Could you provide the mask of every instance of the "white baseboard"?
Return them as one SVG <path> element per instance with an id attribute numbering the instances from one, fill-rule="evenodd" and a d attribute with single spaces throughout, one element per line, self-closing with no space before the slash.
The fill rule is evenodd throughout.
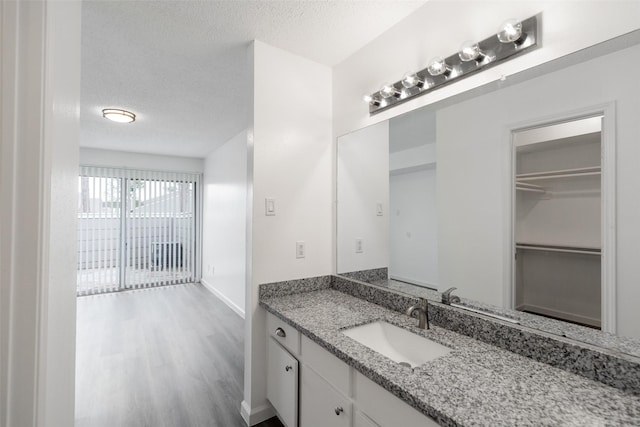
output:
<path id="1" fill-rule="evenodd" d="M 246 401 L 243 400 L 241 404 L 241 409 L 240 413 L 247 426 L 252 426 L 267 420 L 271 418 L 276 415 L 274 409 L 268 402 L 255 408 L 251 409 Z"/>
<path id="2" fill-rule="evenodd" d="M 591 325 L 596 327 L 600 327 L 601 323 L 600 319 L 585 316 L 576 314 L 554 309 L 528 304 L 522 304 L 515 309 L 522 311 L 526 311 L 534 313 L 538 313 L 544 315 L 550 316 L 555 318 L 566 319 L 570 321 L 577 322 L 583 324 Z"/>
<path id="3" fill-rule="evenodd" d="M 200 281 L 203 286 L 221 300 L 229 307 L 241 317 L 244 319 L 245 317 L 245 310 L 237 305 L 227 297 L 205 280 L 201 279 Z"/>

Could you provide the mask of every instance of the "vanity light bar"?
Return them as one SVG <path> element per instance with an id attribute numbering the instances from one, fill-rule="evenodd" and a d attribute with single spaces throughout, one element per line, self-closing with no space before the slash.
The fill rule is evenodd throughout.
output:
<path id="1" fill-rule="evenodd" d="M 403 79 L 392 84 L 388 83 L 384 84 L 380 90 L 372 94 L 364 96 L 364 101 L 368 103 L 370 116 L 377 113 L 439 88 L 466 77 L 480 70 L 494 66 L 510 58 L 532 50 L 539 46 L 539 30 L 540 14 L 522 21 L 512 20 L 504 22 L 497 33 L 479 42 L 468 41 L 464 42 L 459 51 L 445 58 L 436 57 L 431 60 L 426 68 L 414 73 L 408 72 Z"/>

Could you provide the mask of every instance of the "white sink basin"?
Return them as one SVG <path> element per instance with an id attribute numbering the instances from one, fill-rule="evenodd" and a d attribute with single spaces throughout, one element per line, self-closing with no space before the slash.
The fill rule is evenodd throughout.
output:
<path id="1" fill-rule="evenodd" d="M 447 354 L 452 350 L 442 345 L 404 329 L 383 321 L 379 321 L 341 331 L 346 335 L 375 351 L 399 363 L 407 363 L 413 367 L 419 366 L 427 362 Z"/>

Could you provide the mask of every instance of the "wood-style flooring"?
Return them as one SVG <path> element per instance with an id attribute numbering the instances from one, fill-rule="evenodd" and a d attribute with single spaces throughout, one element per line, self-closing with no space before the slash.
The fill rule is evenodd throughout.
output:
<path id="1" fill-rule="evenodd" d="M 76 427 L 218 427 L 246 427 L 240 415 L 240 404 L 243 398 L 244 334 L 243 320 L 217 298 L 199 284 L 188 284 L 117 293 L 79 297 L 77 303 L 76 414 Z M 261 427 L 283 426 L 276 418 L 261 424 Z"/>

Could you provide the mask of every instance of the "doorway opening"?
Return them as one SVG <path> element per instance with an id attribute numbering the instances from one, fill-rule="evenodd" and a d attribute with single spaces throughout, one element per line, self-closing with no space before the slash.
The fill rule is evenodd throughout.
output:
<path id="1" fill-rule="evenodd" d="M 515 131 L 512 135 L 513 147 L 513 240 L 512 308 L 519 310 L 599 329 L 608 330 L 615 326 L 610 323 L 613 310 L 611 297 L 614 285 L 610 279 L 613 251 L 608 251 L 613 241 L 609 225 L 611 217 L 613 197 L 607 185 L 612 178 L 613 164 L 605 155 L 613 141 L 605 142 L 602 113 L 589 116 Z"/>

